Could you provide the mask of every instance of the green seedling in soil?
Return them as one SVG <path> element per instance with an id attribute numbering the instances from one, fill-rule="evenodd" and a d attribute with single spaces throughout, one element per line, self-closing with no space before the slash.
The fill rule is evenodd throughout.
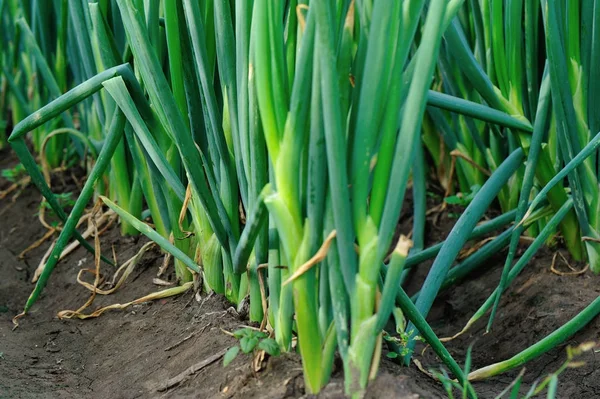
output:
<path id="1" fill-rule="evenodd" d="M 232 335 L 239 341 L 239 345 L 232 346 L 225 354 L 223 360 L 223 366 L 225 367 L 229 364 L 236 358 L 240 351 L 245 354 L 253 353 L 256 351 L 263 351 L 271 356 L 278 356 L 280 353 L 279 346 L 275 340 L 271 338 L 264 332 L 249 328 L 244 328 L 236 330 Z"/>
<path id="2" fill-rule="evenodd" d="M 395 335 L 391 335 L 384 331 L 383 340 L 390 344 L 389 345 L 391 349 L 386 355 L 387 358 L 392 359 L 396 359 L 400 357 L 404 357 L 410 353 L 411 349 L 408 348 L 408 344 L 409 340 L 419 341 L 424 342 L 424 339 L 418 335 L 414 335 L 408 332 L 400 331 Z"/>
<path id="3" fill-rule="evenodd" d="M 458 193 L 455 195 L 444 198 L 444 202 L 451 205 L 457 205 L 465 207 L 469 205 L 474 198 L 477 193 L 482 187 L 478 185 L 471 186 L 469 193 Z"/>
<path id="4" fill-rule="evenodd" d="M 56 199 L 61 207 L 64 209 L 70 209 L 75 205 L 76 201 L 73 197 L 73 192 L 67 192 L 65 193 L 59 193 L 55 195 Z M 39 215 L 42 210 L 48 211 L 47 215 L 52 218 L 58 217 L 47 200 L 43 199 L 39 205 L 39 211 L 35 214 Z M 49 224 L 53 227 L 57 227 L 60 223 L 56 220 L 52 220 Z"/>
<path id="5" fill-rule="evenodd" d="M 437 201 L 438 200 L 442 200 L 443 198 L 441 195 L 435 192 L 427 190 L 426 193 L 427 198 L 430 198 Z"/>
<path id="6" fill-rule="evenodd" d="M 17 183 L 26 176 L 27 176 L 27 172 L 24 166 L 20 163 L 15 166 L 16 167 L 4 169 L 1 172 L 1 176 L 7 180 L 13 183 Z"/>
<path id="7" fill-rule="evenodd" d="M 54 195 L 59 204 L 63 208 L 71 208 L 75 205 L 76 201 L 73 197 L 73 192 L 67 192 L 63 193 L 59 193 Z M 51 205 L 45 199 L 40 203 L 40 207 L 48 210 L 53 211 Z"/>

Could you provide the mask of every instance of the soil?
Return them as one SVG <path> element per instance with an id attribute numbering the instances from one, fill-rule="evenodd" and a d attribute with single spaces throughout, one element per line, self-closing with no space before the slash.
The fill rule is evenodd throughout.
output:
<path id="1" fill-rule="evenodd" d="M 250 356 L 240 356 L 225 369 L 219 359 L 167 390 L 162 390 L 167 381 L 194 365 L 215 356 L 235 344 L 235 340 L 224 333 L 248 324 L 243 314 L 239 314 L 221 297 L 201 294 L 199 299 L 192 293 L 107 312 L 98 318 L 85 320 L 60 320 L 55 316 L 61 310 L 76 309 L 88 299 L 89 292 L 75 281 L 78 269 L 93 267 L 93 257 L 81 248 L 59 263 L 39 301 L 20 322 L 20 327 L 12 332 L 11 319 L 21 311 L 32 289 L 31 276 L 51 242 L 47 242 L 20 259 L 17 255 L 45 233 L 37 218 L 40 195 L 34 187 L 26 187 L 14 203 L 10 196 L 0 201 L 0 371 L 0 398 L 295 398 L 306 397 L 298 354 L 287 354 L 265 360 L 261 371 L 253 372 Z M 567 321 L 600 293 L 600 280 L 589 272 L 579 276 L 558 276 L 549 271 L 553 253 L 542 249 L 505 295 L 492 332 L 483 336 L 486 321 L 481 321 L 467 334 L 449 343 L 448 348 L 461 364 L 469 345 L 474 342 L 472 357 L 474 369 L 509 357 L 540 339 Z M 504 257 L 502 253 L 486 264 L 486 269 L 439 296 L 428 320 L 438 335 L 447 336 L 458 332 L 497 284 Z M 379 374 L 367 393 L 367 398 L 446 398 L 441 385 L 413 366 L 403 369 L 384 357 Z M 110 296 L 96 298 L 92 308 L 126 302 L 163 288 L 152 284 L 163 258 L 157 250 L 147 254 L 123 287 Z M 560 378 L 558 398 L 600 398 L 600 370 L 592 352 L 580 357 L 586 365 L 565 371 Z M 557 369 L 566 359 L 565 345 L 598 340 L 599 320 L 595 320 L 571 340 L 526 365 L 523 393 L 533 381 Z M 113 246 L 121 262 L 131 258 L 147 240 L 142 237 L 121 237 L 117 227 L 102 234 L 101 243 L 105 255 Z M 517 375 L 516 371 L 474 385 L 480 398 L 492 398 L 506 387 Z M 447 211 L 436 223 L 428 222 L 428 245 L 446 235 L 455 220 Z M 338 364 L 330 383 L 318 397 L 323 398 L 343 398 L 343 378 Z M 426 368 L 439 370 L 441 363 L 430 350 L 419 348 L 416 356 Z M 73 190 L 74 182 L 71 176 L 59 175 L 52 184 L 56 192 Z M 7 150 L 0 150 L 0 171 L 17 163 Z M 423 264 L 411 279 L 410 288 L 418 287 L 430 264 Z M 410 219 L 399 224 L 405 234 L 410 230 Z M 10 185 L 0 177 L 0 191 Z M 110 274 L 109 266 L 103 266 L 103 272 Z"/>

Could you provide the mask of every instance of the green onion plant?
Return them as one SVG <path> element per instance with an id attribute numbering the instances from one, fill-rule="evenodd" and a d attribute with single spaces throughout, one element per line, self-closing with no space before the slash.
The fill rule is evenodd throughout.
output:
<path id="1" fill-rule="evenodd" d="M 471 372 L 470 358 L 461 367 L 425 320 L 439 292 L 466 277 L 506 246 L 509 252 L 497 287 L 465 329 L 491 310 L 490 329 L 502 295 L 540 247 L 559 231 L 573 259 L 590 261 L 592 271 L 599 272 L 598 155 L 600 122 L 596 105 L 600 22 L 597 0 L 574 2 L 519 0 L 285 0 L 180 0 L 0 1 L 3 37 L 6 44 L 1 53 L 0 129 L 16 122 L 7 140 L 63 225 L 60 236 L 24 309 L 25 315 L 37 300 L 71 237 L 94 251 L 75 228 L 92 198 L 99 198 L 120 217 L 122 234 L 143 234 L 173 256 L 176 277 L 182 285 L 201 278 L 205 290 L 221 294 L 238 307 L 249 301 L 249 318 L 269 334 L 270 353 L 298 350 L 301 356 L 307 393 L 318 393 L 330 380 L 336 353 L 342 358 L 346 394 L 360 398 L 377 372 L 384 341 L 408 365 L 418 336 L 427 341 L 469 397 L 476 397 L 468 378 L 482 378 L 515 368 L 568 339 L 599 313 L 597 300 L 560 329 L 511 360 Z M 470 202 L 444 241 L 426 247 L 425 232 L 428 183 L 432 175 L 447 193 L 471 193 Z M 64 212 L 34 156 L 44 149 L 49 168 L 80 161 L 89 162 L 88 178 L 69 216 Z M 411 269 L 434 257 L 433 264 L 420 291 L 410 298 L 403 285 Z M 413 238 L 395 234 L 408 186 L 413 190 Z M 455 260 L 468 241 L 502 229 L 489 243 L 456 265 Z M 534 238 L 524 255 L 515 263 L 516 248 L 524 231 Z M 478 224 L 492 206 L 503 212 L 495 219 Z M 399 349 L 400 336 L 408 338 Z"/>

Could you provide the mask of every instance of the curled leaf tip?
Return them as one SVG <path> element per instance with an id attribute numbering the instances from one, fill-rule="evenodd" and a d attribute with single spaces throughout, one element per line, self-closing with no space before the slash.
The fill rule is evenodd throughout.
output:
<path id="1" fill-rule="evenodd" d="M 23 312 L 15 316 L 12 320 L 13 326 L 12 331 L 16 330 L 19 326 L 19 324 L 18 320 L 24 316 L 25 316 L 26 312 L 27 311 L 23 311 Z"/>

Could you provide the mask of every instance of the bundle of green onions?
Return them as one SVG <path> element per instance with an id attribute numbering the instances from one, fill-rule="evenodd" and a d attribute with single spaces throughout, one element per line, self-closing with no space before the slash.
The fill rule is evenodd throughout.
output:
<path id="1" fill-rule="evenodd" d="M 67 7 L 56 8 L 48 1 L 40 5 L 39 13 L 32 13 L 30 4 L 21 5 L 15 1 L 1 1 L 0 6 L 2 37 L 5 44 L 0 61 L 2 72 L 0 107 L 2 113 L 0 131 L 0 146 L 5 145 L 4 131 L 7 126 L 9 112 L 12 119 L 18 121 L 53 98 L 60 96 L 67 88 L 67 17 Z M 57 119 L 33 132 L 32 141 L 35 151 L 40 152 L 44 141 L 51 132 L 59 128 L 73 129 L 75 123 L 68 115 L 61 120 Z M 57 167 L 66 155 L 61 153 L 67 149 L 65 135 L 51 139 L 45 149 L 45 156 L 51 167 Z M 47 22 L 51 19 L 57 21 L 53 27 Z M 42 14 L 47 15 L 49 19 L 39 18 Z"/>
<path id="2" fill-rule="evenodd" d="M 497 288 L 468 323 L 463 332 L 491 309 L 488 331 L 491 327 L 502 293 L 523 269 L 542 242 L 550 237 L 551 231 L 559 224 L 564 242 L 575 260 L 586 260 L 595 274 L 600 271 L 598 256 L 598 166 L 596 155 L 600 139 L 596 98 L 599 92 L 597 86 L 600 21 L 597 1 L 565 2 L 551 0 L 527 1 L 480 0 L 468 2 L 463 9 L 463 13 L 444 34 L 449 59 L 440 61 L 440 74 L 445 78 L 451 73 L 461 76 L 459 86 L 452 78 L 446 86 L 451 93 L 484 102 L 521 120 L 532 120 L 533 126 L 532 135 L 526 134 L 526 129 L 505 129 L 501 134 L 508 139 L 508 152 L 519 146 L 527 153 L 527 161 L 521 175 L 515 227 L 501 279 Z M 597 299 L 570 321 L 546 338 L 508 360 L 475 372 L 469 378 L 485 378 L 518 366 L 563 342 L 584 326 L 600 312 Z M 533 214 L 535 207 L 547 200 L 554 213 L 539 219 L 535 228 L 530 231 L 536 238 L 523 257 L 513 264 L 519 237 L 523 231 L 524 220 Z M 469 129 L 471 136 L 461 136 L 489 158 L 502 158 L 502 150 L 493 130 Z M 439 117 L 437 125 L 446 141 L 447 121 Z M 428 313 L 427 302 L 422 302 L 421 312 Z M 487 161 L 487 166 L 494 171 L 495 163 Z M 482 134 L 487 135 L 487 141 L 482 140 Z M 525 60 L 524 71 L 520 60 Z M 469 159 L 478 159 L 472 153 Z"/>
<path id="3" fill-rule="evenodd" d="M 445 1 L 325 0 L 181 0 L 51 1 L 45 7 L 62 18 L 57 26 L 48 26 L 30 9 L 40 2 L 0 1 L 6 26 L 18 26 L 17 35 L 2 30 L 10 45 L 2 53 L 4 99 L 10 103 L 16 125 L 8 141 L 65 226 L 23 313 L 35 303 L 72 236 L 92 250 L 75 228 L 91 198 L 98 196 L 120 216 L 123 234 L 143 233 L 174 257 L 177 278 L 183 284 L 201 276 L 205 289 L 221 294 L 238 306 L 249 296 L 251 320 L 267 326 L 282 351 L 292 351 L 296 336 L 308 392 L 316 393 L 329 381 L 336 352 L 342 358 L 348 395 L 360 396 L 377 371 L 384 337 L 406 331 L 425 339 L 474 398 L 465 374 L 424 320 L 439 291 L 458 281 L 508 244 L 509 254 L 500 285 L 473 320 L 498 306 L 501 293 L 559 226 L 569 250 L 577 260 L 587 256 L 597 272 L 597 181 L 595 152 L 600 141 L 589 134 L 600 126 L 594 113 L 596 80 L 590 78 L 597 52 L 599 18 L 588 17 L 595 0 L 571 3 L 550 1 L 454 0 Z M 35 145 L 58 129 L 68 133 L 77 152 L 68 157 L 85 160 L 87 147 L 96 162 L 72 211 L 68 217 L 49 188 L 24 140 L 29 133 Z M 437 170 L 448 190 L 456 186 L 462 191 L 481 186 L 445 242 L 424 249 L 426 182 L 429 158 L 453 173 Z M 564 341 L 599 312 L 595 302 L 568 325 L 529 351 L 526 360 Z M 411 300 L 401 285 L 410 267 L 436 257 L 422 290 Z M 412 241 L 403 236 L 393 241 L 407 186 L 412 179 L 414 223 Z M 465 242 L 510 224 L 516 223 L 461 263 L 451 267 Z M 536 238 L 524 256 L 512 265 L 519 237 L 526 227 Z M 25 102 L 26 77 L 40 73 L 45 85 L 34 84 L 36 102 Z M 58 164 L 70 142 L 52 138 L 50 165 Z M 504 214 L 482 225 L 476 225 L 497 197 Z M 542 44 L 537 40 L 545 31 L 548 65 L 543 73 Z M 580 40 L 571 34 L 581 14 L 583 27 Z M 409 361 L 415 340 L 409 339 L 405 361 Z M 80 61 L 66 65 L 65 54 Z M 493 370 L 516 368 L 514 362 Z M 561 185 L 568 176 L 570 193 Z M 148 215 L 154 228 L 141 221 Z M 582 246 L 581 234 L 591 239 Z M 526 74 L 519 60 L 527 60 Z"/>

